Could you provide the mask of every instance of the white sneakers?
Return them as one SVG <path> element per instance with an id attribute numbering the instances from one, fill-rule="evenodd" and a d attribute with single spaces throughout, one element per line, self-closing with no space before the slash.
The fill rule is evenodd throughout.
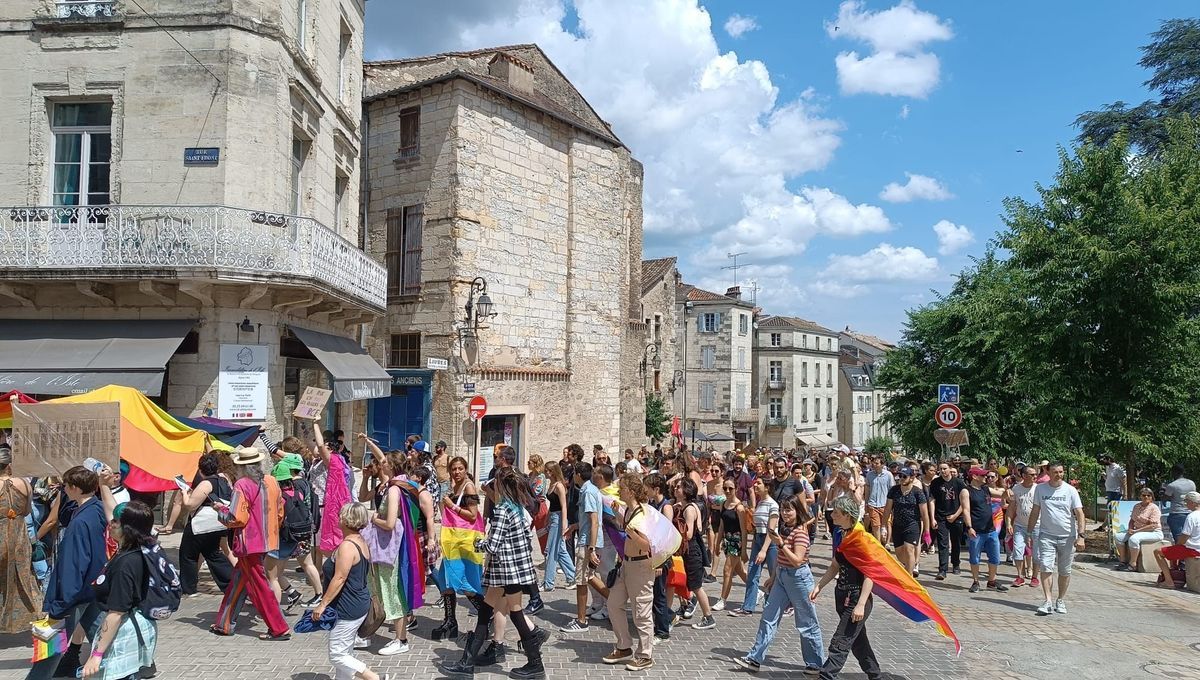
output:
<path id="1" fill-rule="evenodd" d="M 394 639 L 386 645 L 378 652 L 380 655 L 387 656 L 395 655 L 405 653 L 409 651 L 409 644 L 405 641 Z"/>
<path id="2" fill-rule="evenodd" d="M 1067 614 L 1067 608 L 1064 600 L 1058 599 L 1055 604 L 1055 612 L 1059 614 Z"/>
<path id="3" fill-rule="evenodd" d="M 718 599 L 711 607 L 712 611 L 721 611 L 725 609 L 726 604 L 724 599 Z"/>
<path id="4" fill-rule="evenodd" d="M 592 612 L 587 615 L 590 620 L 600 621 L 609 619 L 609 615 L 607 611 L 607 606 L 601 607 Z"/>
<path id="5" fill-rule="evenodd" d="M 1058 599 L 1053 602 L 1047 600 L 1041 606 L 1037 608 L 1036 613 L 1043 616 L 1053 614 L 1051 613 L 1063 614 L 1067 614 L 1068 610 L 1065 601 L 1061 599 Z"/>
<path id="6" fill-rule="evenodd" d="M 354 641 L 353 648 L 358 650 L 365 649 L 369 648 L 370 644 L 369 640 L 356 636 Z"/>

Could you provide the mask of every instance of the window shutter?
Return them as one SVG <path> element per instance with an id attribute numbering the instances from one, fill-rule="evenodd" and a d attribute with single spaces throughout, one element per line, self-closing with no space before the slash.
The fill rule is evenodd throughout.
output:
<path id="1" fill-rule="evenodd" d="M 421 270 L 423 233 L 423 204 L 418 204 L 404 208 L 404 221 L 403 268 L 402 295 L 415 295 L 420 293 L 421 285 Z"/>
<path id="2" fill-rule="evenodd" d="M 388 208 L 386 214 L 386 243 L 385 262 L 387 270 L 387 294 L 391 296 L 399 295 L 401 290 L 401 283 L 403 235 L 403 209 Z"/>

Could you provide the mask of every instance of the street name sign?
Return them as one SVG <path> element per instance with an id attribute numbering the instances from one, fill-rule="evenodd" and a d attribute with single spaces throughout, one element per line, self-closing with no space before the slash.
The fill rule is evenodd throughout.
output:
<path id="1" fill-rule="evenodd" d="M 449 361 L 446 359 L 430 357 L 427 360 L 427 368 L 435 370 L 445 370 L 449 368 Z"/>

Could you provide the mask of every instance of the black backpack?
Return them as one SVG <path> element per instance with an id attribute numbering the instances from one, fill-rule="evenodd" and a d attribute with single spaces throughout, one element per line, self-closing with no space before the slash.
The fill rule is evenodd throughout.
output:
<path id="1" fill-rule="evenodd" d="M 280 534 L 281 539 L 289 543 L 298 543 L 310 540 L 312 536 L 313 528 L 312 514 L 307 496 L 302 485 L 297 485 L 293 483 L 291 495 L 287 494 L 287 489 L 280 490 L 283 498 L 284 516 Z"/>
<path id="2" fill-rule="evenodd" d="M 144 547 L 136 554 L 143 562 L 146 575 L 145 593 L 137 601 L 138 610 L 148 619 L 156 621 L 165 620 L 178 610 L 181 602 L 182 592 L 178 569 L 170 560 L 159 544 L 156 543 L 148 547 Z M 113 560 L 103 570 L 102 574 L 107 574 Z M 123 557 L 134 553 L 122 553 L 112 559 Z M 102 582 L 104 578 L 99 578 L 96 583 Z"/>

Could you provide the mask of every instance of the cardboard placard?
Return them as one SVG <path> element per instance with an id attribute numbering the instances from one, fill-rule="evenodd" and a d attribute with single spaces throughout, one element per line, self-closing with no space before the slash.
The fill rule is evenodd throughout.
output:
<path id="1" fill-rule="evenodd" d="M 121 416 L 119 402 L 107 402 L 88 404 L 13 404 L 13 475 L 20 477 L 60 476 L 67 470 L 82 463 L 85 458 L 91 457 L 104 463 L 114 470 L 119 469 Z"/>
<path id="2" fill-rule="evenodd" d="M 315 421 L 323 411 L 332 393 L 331 390 L 308 386 L 301 396 L 294 413 L 295 417 L 306 420 Z"/>

